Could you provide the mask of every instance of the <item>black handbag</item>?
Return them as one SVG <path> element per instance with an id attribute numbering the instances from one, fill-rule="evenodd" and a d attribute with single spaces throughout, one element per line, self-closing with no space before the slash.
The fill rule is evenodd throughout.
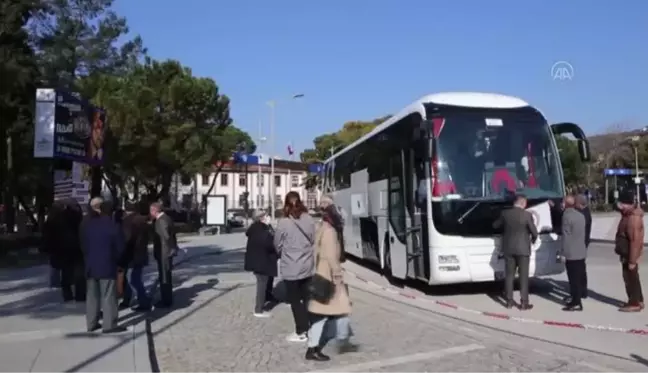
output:
<path id="1" fill-rule="evenodd" d="M 335 290 L 335 284 L 331 281 L 324 277 L 316 273 L 309 282 L 307 290 L 311 299 L 323 304 L 327 304 L 332 298 L 334 294 Z"/>
<path id="2" fill-rule="evenodd" d="M 316 273 L 310 280 L 307 286 L 307 290 L 309 295 L 309 298 L 323 304 L 328 304 L 335 292 L 335 284 L 326 278 Z M 311 245 L 315 246 L 315 244 L 302 228 L 292 218 L 291 220 L 302 234 L 303 234 Z M 319 261 L 319 256 L 317 254 L 315 266 L 316 268 Z"/>

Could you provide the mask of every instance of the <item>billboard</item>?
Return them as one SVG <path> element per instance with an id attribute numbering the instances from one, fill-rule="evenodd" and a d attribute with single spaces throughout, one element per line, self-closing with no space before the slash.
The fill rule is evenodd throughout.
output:
<path id="1" fill-rule="evenodd" d="M 104 146 L 106 123 L 106 115 L 104 111 L 92 105 L 76 95 L 64 91 L 45 88 L 37 89 L 34 137 L 34 158 L 48 158 L 65 159 L 87 164 L 96 165 L 102 164 L 104 157 Z"/>

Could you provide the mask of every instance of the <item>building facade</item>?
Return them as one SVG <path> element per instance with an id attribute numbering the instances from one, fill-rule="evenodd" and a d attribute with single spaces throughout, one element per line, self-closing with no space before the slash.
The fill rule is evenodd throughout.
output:
<path id="1" fill-rule="evenodd" d="M 218 174 L 214 173 L 198 175 L 194 180 L 195 186 L 184 186 L 183 189 L 195 190 L 199 201 L 207 193 L 214 182 L 210 195 L 227 195 L 228 209 L 242 209 L 245 205 L 245 193 L 248 193 L 248 201 L 250 209 L 269 209 L 271 203 L 275 203 L 275 208 L 280 208 L 283 204 L 285 195 L 292 190 L 299 193 L 305 205 L 310 209 L 316 208 L 320 195 L 319 190 L 307 190 L 304 186 L 304 182 L 307 176 L 307 165 L 300 162 L 281 160 L 275 160 L 274 180 L 271 180 L 271 169 L 269 165 L 247 165 L 227 164 L 223 165 Z M 271 185 L 274 184 L 274 192 Z"/>

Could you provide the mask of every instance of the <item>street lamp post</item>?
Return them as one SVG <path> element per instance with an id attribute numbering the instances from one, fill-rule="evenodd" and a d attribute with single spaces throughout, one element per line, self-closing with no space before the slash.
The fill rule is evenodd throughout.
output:
<path id="1" fill-rule="evenodd" d="M 262 182 L 263 178 L 263 175 L 261 171 L 261 160 L 259 155 L 257 167 L 257 193 L 256 202 L 259 209 L 263 208 L 262 198 L 260 197 L 264 194 L 263 189 L 264 182 Z M 263 122 L 259 121 L 258 126 L 258 138 L 259 144 L 265 143 L 267 139 L 263 136 L 262 129 L 262 123 Z M 256 152 L 260 154 L 259 150 Z"/>
<path id="2" fill-rule="evenodd" d="M 640 136 L 633 136 L 632 139 L 634 153 L 635 159 L 635 176 L 634 180 L 636 185 L 636 192 L 637 204 L 641 207 L 640 188 L 639 165 L 638 160 L 638 144 L 640 140 Z"/>
<path id="3" fill-rule="evenodd" d="M 270 193 L 271 191 L 270 200 L 270 215 L 272 220 L 276 219 L 275 218 L 275 203 L 276 187 L 274 177 L 275 179 L 275 162 L 274 158 L 275 146 L 275 138 L 274 134 L 275 128 L 275 114 L 276 100 L 271 100 L 267 103 L 270 108 L 270 159 L 269 157 L 271 171 L 270 174 Z M 292 100 L 303 98 L 305 94 L 296 94 L 291 97 Z"/>

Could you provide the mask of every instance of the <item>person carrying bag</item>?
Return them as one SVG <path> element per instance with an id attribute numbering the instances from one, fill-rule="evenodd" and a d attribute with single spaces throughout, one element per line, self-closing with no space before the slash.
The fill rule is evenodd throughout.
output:
<path id="1" fill-rule="evenodd" d="M 308 332 L 308 346 L 305 357 L 307 360 L 324 361 L 331 359 L 321 352 L 321 347 L 327 324 L 334 324 L 337 343 L 339 353 L 354 352 L 358 347 L 350 342 L 351 333 L 349 316 L 351 312 L 351 303 L 346 285 L 344 281 L 341 260 L 342 249 L 337 230 L 333 224 L 334 217 L 325 210 L 323 215 L 323 219 L 316 235 L 315 249 L 316 263 L 315 273 L 309 285 L 309 295 L 308 310 L 312 315 L 313 321 Z"/>

